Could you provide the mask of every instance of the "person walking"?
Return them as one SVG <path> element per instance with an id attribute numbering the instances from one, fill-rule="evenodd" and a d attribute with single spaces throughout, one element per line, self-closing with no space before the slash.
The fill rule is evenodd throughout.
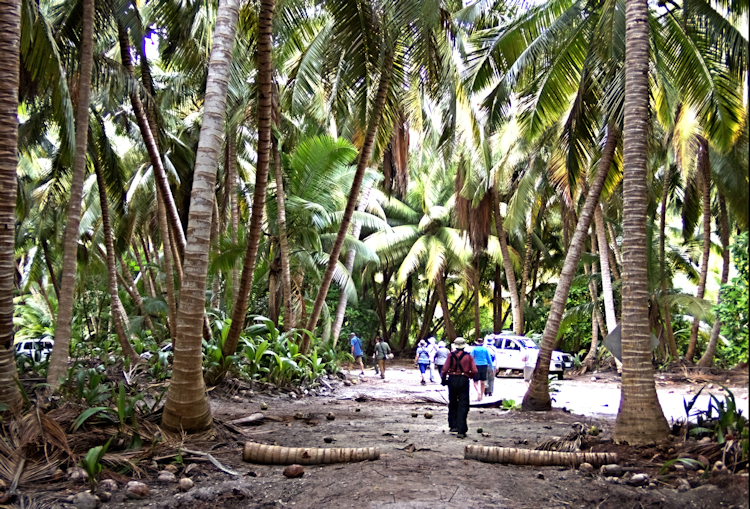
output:
<path id="1" fill-rule="evenodd" d="M 494 386 L 497 356 L 497 352 L 494 345 L 494 336 L 490 335 L 485 338 L 485 347 L 489 354 L 491 362 L 488 367 L 487 374 L 487 382 L 484 394 L 487 396 L 492 396 L 494 391 Z"/>
<path id="2" fill-rule="evenodd" d="M 363 361 L 362 359 L 364 354 L 362 344 L 360 338 L 359 339 L 353 331 L 349 336 L 350 340 L 351 350 L 351 354 L 355 360 L 355 366 L 358 361 L 361 371 L 361 376 L 365 376 L 364 369 Z"/>
<path id="3" fill-rule="evenodd" d="M 442 383 L 448 386 L 449 400 L 448 422 L 451 433 L 457 433 L 457 438 L 464 439 L 468 430 L 467 416 L 469 411 L 470 387 L 469 380 L 474 378 L 477 374 L 477 368 L 471 355 L 467 354 L 464 350 L 466 343 L 462 337 L 457 337 L 453 344 L 454 350 L 450 354 L 441 371 Z"/>
<path id="4" fill-rule="evenodd" d="M 381 379 L 385 379 L 386 360 L 388 359 L 391 354 L 391 350 L 389 345 L 379 336 L 376 339 L 375 351 L 375 355 L 377 362 L 379 366 L 380 374 Z"/>
<path id="5" fill-rule="evenodd" d="M 471 355 L 477 368 L 478 374 L 474 381 L 474 386 L 478 396 L 478 401 L 482 401 L 484 395 L 485 385 L 487 378 L 487 374 L 489 366 L 492 362 L 489 353 L 483 344 L 482 340 L 478 340 L 471 352 Z"/>
<path id="6" fill-rule="evenodd" d="M 436 354 L 435 352 L 434 362 L 437 373 L 442 379 L 442 369 L 445 363 L 450 352 L 448 350 L 445 346 L 445 341 L 440 341 L 437 345 Z"/>
<path id="7" fill-rule="evenodd" d="M 425 376 L 424 378 L 425 373 L 429 367 L 430 363 L 429 351 L 425 340 L 420 340 L 417 348 L 414 362 L 419 368 L 421 376 L 421 385 L 426 385 Z"/>
<path id="8" fill-rule="evenodd" d="M 435 380 L 433 374 L 435 368 L 435 364 L 434 360 L 437 349 L 436 339 L 434 337 L 430 337 L 427 341 L 428 345 L 427 347 L 429 356 L 430 364 L 429 368 L 430 370 L 430 382 L 434 384 Z"/>

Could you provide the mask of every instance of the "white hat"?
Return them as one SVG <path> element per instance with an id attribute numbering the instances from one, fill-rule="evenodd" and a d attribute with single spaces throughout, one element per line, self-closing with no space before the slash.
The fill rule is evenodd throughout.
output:
<path id="1" fill-rule="evenodd" d="M 434 344 L 436 343 L 436 339 L 435 337 L 431 337 L 427 340 L 429 344 Z"/>

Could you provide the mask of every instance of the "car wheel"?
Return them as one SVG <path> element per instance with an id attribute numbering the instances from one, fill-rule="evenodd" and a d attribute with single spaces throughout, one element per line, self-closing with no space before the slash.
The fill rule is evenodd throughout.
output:
<path id="1" fill-rule="evenodd" d="M 553 373 L 557 376 L 558 381 L 559 380 L 563 380 L 564 378 L 564 372 L 562 371 L 558 372 Z"/>

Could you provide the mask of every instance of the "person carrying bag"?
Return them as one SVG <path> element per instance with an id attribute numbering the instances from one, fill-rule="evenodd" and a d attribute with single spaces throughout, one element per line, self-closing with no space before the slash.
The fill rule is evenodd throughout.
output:
<path id="1" fill-rule="evenodd" d="M 390 347 L 383 339 L 378 336 L 376 339 L 375 352 L 376 360 L 379 366 L 380 374 L 381 379 L 385 379 L 386 360 L 393 358 Z"/>
<path id="2" fill-rule="evenodd" d="M 448 386 L 449 398 L 449 408 L 448 417 L 450 432 L 457 433 L 457 438 L 464 439 L 468 430 L 467 420 L 469 409 L 470 383 L 479 373 L 471 355 L 465 353 L 466 341 L 460 337 L 453 342 L 454 351 L 448 356 L 448 360 L 444 365 L 441 373 L 442 383 Z"/>

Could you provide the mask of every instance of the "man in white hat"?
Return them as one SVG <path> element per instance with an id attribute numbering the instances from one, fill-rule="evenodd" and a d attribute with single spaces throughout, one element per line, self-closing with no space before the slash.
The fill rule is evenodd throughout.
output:
<path id="1" fill-rule="evenodd" d="M 465 438 L 468 431 L 467 417 L 469 409 L 470 387 L 470 381 L 477 376 L 478 370 L 471 355 L 465 353 L 466 342 L 462 337 L 458 337 L 453 343 L 454 350 L 449 356 L 443 367 L 442 373 L 443 385 L 448 385 L 449 397 L 449 410 L 448 417 L 450 432 L 457 433 L 457 438 Z"/>

